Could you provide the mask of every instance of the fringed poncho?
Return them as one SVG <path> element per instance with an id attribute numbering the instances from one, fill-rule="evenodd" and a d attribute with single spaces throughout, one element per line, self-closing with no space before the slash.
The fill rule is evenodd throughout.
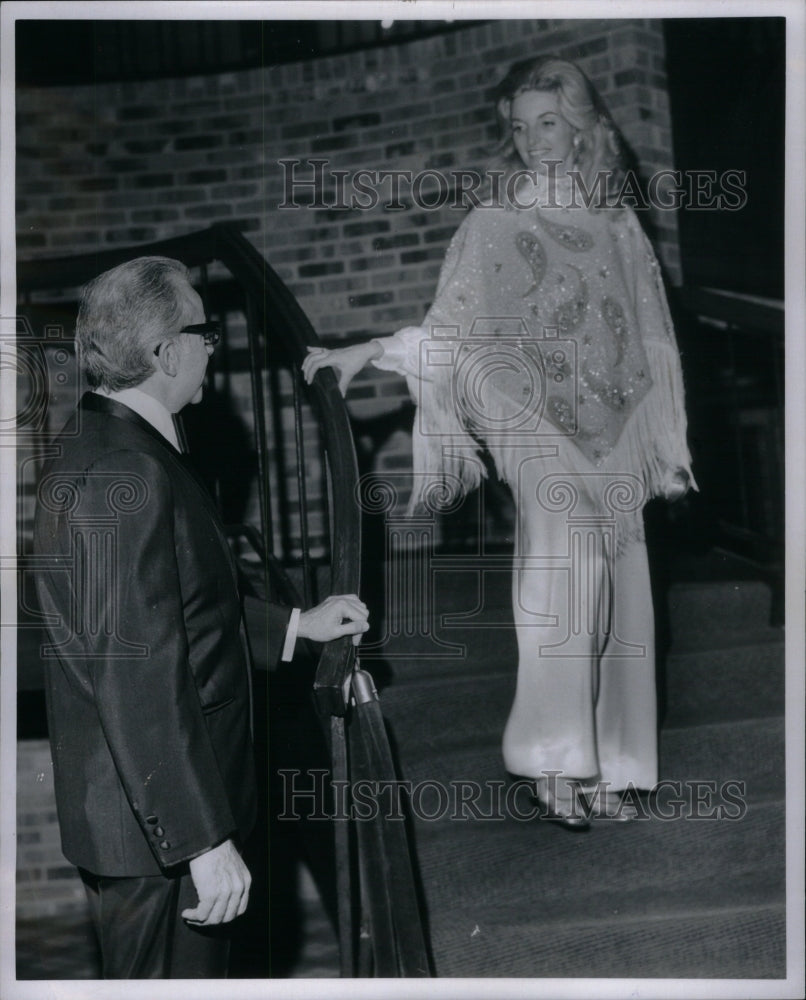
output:
<path id="1" fill-rule="evenodd" d="M 465 218 L 447 250 L 434 302 L 421 327 L 408 327 L 378 341 L 385 349 L 375 366 L 405 375 L 418 410 L 413 433 L 414 488 L 410 509 L 414 508 L 434 481 L 465 489 L 476 486 L 484 472 L 476 453 L 487 447 L 502 478 L 510 480 L 527 450 L 556 456 L 565 468 L 603 472 L 616 470 L 641 478 L 645 499 L 665 492 L 678 468 L 691 477 L 680 361 L 656 257 L 633 212 L 627 209 L 477 207 Z"/>

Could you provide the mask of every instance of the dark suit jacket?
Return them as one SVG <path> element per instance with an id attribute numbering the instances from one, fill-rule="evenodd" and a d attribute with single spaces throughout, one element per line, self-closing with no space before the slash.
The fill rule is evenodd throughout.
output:
<path id="1" fill-rule="evenodd" d="M 35 529 L 35 550 L 49 565 L 38 572 L 37 587 L 42 610 L 50 616 L 51 655 L 46 661 L 46 697 L 63 852 L 71 862 L 101 876 L 155 875 L 202 853 L 230 836 L 246 836 L 253 824 L 255 809 L 254 765 L 250 735 L 250 681 L 240 633 L 240 611 L 234 563 L 212 500 L 179 453 L 129 407 L 88 392 L 57 440 L 62 451 L 43 471 Z"/>
<path id="2" fill-rule="evenodd" d="M 272 672 L 280 665 L 280 659 L 285 641 L 287 627 L 292 609 L 276 601 L 264 601 L 246 596 L 244 600 L 244 613 L 253 656 L 254 665 L 256 669 L 266 668 Z M 299 645 L 298 641 L 295 651 Z"/>

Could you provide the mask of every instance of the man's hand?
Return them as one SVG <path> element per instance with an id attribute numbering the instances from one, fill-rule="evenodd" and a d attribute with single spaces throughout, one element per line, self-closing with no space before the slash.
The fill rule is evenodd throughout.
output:
<path id="1" fill-rule="evenodd" d="M 298 624 L 297 636 L 320 642 L 325 642 L 346 635 L 353 635 L 354 646 L 360 643 L 360 635 L 368 630 L 368 608 L 356 595 L 335 595 L 329 597 L 323 602 L 310 610 L 301 612 Z"/>
<path id="2" fill-rule="evenodd" d="M 190 924 L 196 926 L 208 926 L 229 922 L 246 911 L 252 879 L 248 870 L 232 841 L 228 840 L 209 851 L 191 860 L 189 864 L 191 877 L 198 896 L 198 903 L 195 908 L 182 911 L 182 917 Z"/>

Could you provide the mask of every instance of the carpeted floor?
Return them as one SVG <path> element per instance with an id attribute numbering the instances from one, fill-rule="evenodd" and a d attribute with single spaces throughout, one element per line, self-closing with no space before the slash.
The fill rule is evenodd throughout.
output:
<path id="1" fill-rule="evenodd" d="M 769 627 L 770 593 L 765 584 L 743 580 L 674 585 L 669 592 L 669 625 L 673 640 L 665 671 L 666 720 L 661 735 L 661 778 L 678 783 L 684 805 L 674 819 L 677 784 L 658 797 L 654 815 L 628 823 L 598 821 L 587 834 L 574 834 L 538 819 L 488 819 L 492 797 L 479 799 L 480 819 L 465 808 L 454 814 L 434 796 L 420 810 L 438 818 L 414 820 L 416 845 L 436 974 L 443 977 L 577 977 L 776 978 L 785 976 L 784 667 L 782 630 Z M 398 755 L 401 776 L 414 784 L 476 782 L 489 790 L 505 781 L 499 743 L 516 681 L 513 632 L 504 625 L 509 589 L 487 588 L 482 616 L 503 627 L 465 631 L 447 626 L 436 599 L 433 635 L 420 642 L 463 642 L 466 653 L 454 659 L 392 659 L 377 664 L 383 706 Z M 711 796 L 728 782 L 725 798 Z M 373 659 L 364 656 L 363 665 L 373 671 Z"/>
<path id="2" fill-rule="evenodd" d="M 573 834 L 540 820 L 474 818 L 473 812 L 461 808 L 453 818 L 425 795 L 421 802 L 436 818 L 415 820 L 415 848 L 436 975 L 443 977 L 575 977 L 776 978 L 785 975 L 783 631 L 770 626 L 770 592 L 765 585 L 745 578 L 672 585 L 668 595 L 668 630 L 673 642 L 660 674 L 665 720 L 661 735 L 661 777 L 680 784 L 685 816 L 664 819 L 653 816 L 630 823 L 598 822 L 588 834 Z M 471 782 L 506 795 L 499 742 L 514 689 L 516 657 L 510 613 L 508 572 L 489 574 L 483 595 L 474 591 L 473 575 L 450 574 L 434 592 L 430 634 L 389 637 L 383 648 L 362 655 L 362 666 L 375 676 L 402 778 L 416 784 Z M 85 920 L 69 915 L 18 923 L 18 978 L 23 979 L 78 979 L 98 976 L 94 940 Z M 298 894 L 298 942 L 281 975 L 290 978 L 319 978 L 339 975 L 335 936 L 311 879 L 304 875 Z M 743 782 L 715 803 L 737 818 L 710 818 L 709 783 Z M 475 620 L 495 627 L 473 630 L 457 614 L 478 605 Z M 700 818 L 691 818 L 694 789 L 701 795 Z M 674 815 L 671 792 L 657 807 Z M 489 811 L 493 799 L 480 799 L 480 812 Z"/>

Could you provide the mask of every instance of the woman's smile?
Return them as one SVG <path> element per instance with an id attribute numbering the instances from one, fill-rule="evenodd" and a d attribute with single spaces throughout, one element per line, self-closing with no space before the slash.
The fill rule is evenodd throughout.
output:
<path id="1" fill-rule="evenodd" d="M 575 130 L 559 112 L 559 104 L 556 94 L 549 92 L 529 90 L 516 95 L 512 102 L 510 116 L 513 142 L 522 161 L 526 167 L 546 172 L 548 163 L 559 163 L 564 170 L 571 165 L 573 155 Z"/>

